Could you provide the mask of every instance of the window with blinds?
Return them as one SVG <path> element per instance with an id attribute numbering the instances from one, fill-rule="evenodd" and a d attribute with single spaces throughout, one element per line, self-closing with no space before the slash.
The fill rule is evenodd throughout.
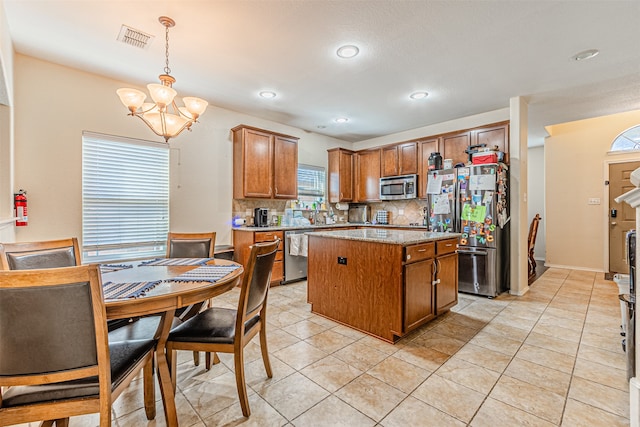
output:
<path id="1" fill-rule="evenodd" d="M 83 215 L 82 258 L 85 263 L 141 258 L 164 257 L 166 252 L 166 241 L 169 225 L 169 145 L 126 138 L 83 132 L 83 162 L 82 203 Z"/>
<path id="2" fill-rule="evenodd" d="M 299 164 L 297 173 L 298 189 L 298 196 L 325 197 L 325 169 L 321 167 L 309 165 Z"/>

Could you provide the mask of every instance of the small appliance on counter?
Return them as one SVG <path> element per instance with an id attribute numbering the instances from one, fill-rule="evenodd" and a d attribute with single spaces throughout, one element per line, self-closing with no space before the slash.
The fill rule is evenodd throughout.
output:
<path id="1" fill-rule="evenodd" d="M 379 224 L 389 224 L 389 218 L 388 211 L 385 211 L 381 210 L 376 212 L 376 223 Z"/>
<path id="2" fill-rule="evenodd" d="M 254 225 L 258 227 L 265 227 L 269 226 L 268 213 L 268 209 L 266 208 L 255 208 L 254 211 Z"/>
<path id="3" fill-rule="evenodd" d="M 355 204 L 350 204 L 348 211 L 348 223 L 369 223 L 369 208 L 367 205 Z"/>

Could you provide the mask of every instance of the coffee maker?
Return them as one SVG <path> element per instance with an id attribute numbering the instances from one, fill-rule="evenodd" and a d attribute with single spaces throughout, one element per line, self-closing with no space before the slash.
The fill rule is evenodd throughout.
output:
<path id="1" fill-rule="evenodd" d="M 266 208 L 255 208 L 254 211 L 254 225 L 258 227 L 266 227 L 269 225 L 268 218 L 268 209 Z"/>

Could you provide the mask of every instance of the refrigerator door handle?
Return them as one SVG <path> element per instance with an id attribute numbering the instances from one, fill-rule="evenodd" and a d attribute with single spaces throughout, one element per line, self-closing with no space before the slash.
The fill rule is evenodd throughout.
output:
<path id="1" fill-rule="evenodd" d="M 459 254 L 467 254 L 474 255 L 487 256 L 488 254 L 488 252 L 483 250 L 470 250 L 458 249 L 457 252 Z"/>

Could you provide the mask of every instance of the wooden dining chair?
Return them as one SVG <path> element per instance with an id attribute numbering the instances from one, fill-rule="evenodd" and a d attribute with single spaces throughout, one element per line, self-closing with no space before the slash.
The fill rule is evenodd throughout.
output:
<path id="1" fill-rule="evenodd" d="M 81 264 L 81 259 L 77 237 L 65 239 L 35 242 L 6 243 L 0 244 L 0 266 L 2 270 L 20 270 L 50 268 L 75 266 Z"/>
<path id="2" fill-rule="evenodd" d="M 111 426 L 111 404 L 142 370 L 152 370 L 156 342 L 152 339 L 112 343 L 108 342 L 105 309 L 99 267 L 95 265 L 10 271 L 0 271 L 0 426 L 46 420 L 41 425 L 67 426 L 69 417 L 99 412 L 101 427 Z M 155 392 L 153 387 L 144 387 L 144 400 L 147 417 L 152 420 L 155 416 Z"/>
<path id="3" fill-rule="evenodd" d="M 249 259 L 246 265 L 240 292 L 237 310 L 224 308 L 213 307 L 206 309 L 177 327 L 171 331 L 166 345 L 168 362 L 172 370 L 172 378 L 174 390 L 176 386 L 176 350 L 206 351 L 207 355 L 213 352 L 233 353 L 237 387 L 243 415 L 248 418 L 250 411 L 244 372 L 244 348 L 256 334 L 260 333 L 260 343 L 263 361 L 268 377 L 273 377 L 268 354 L 266 332 L 266 321 L 267 299 L 272 269 L 280 239 L 275 241 L 255 244 L 251 248 Z M 209 368 L 209 360 L 206 367 Z"/>
<path id="4" fill-rule="evenodd" d="M 528 263 L 528 276 L 531 277 L 536 274 L 535 273 L 537 265 L 534 257 L 534 253 L 535 245 L 539 223 L 542 218 L 537 213 L 530 224 L 528 239 L 528 247 L 527 251 Z"/>

